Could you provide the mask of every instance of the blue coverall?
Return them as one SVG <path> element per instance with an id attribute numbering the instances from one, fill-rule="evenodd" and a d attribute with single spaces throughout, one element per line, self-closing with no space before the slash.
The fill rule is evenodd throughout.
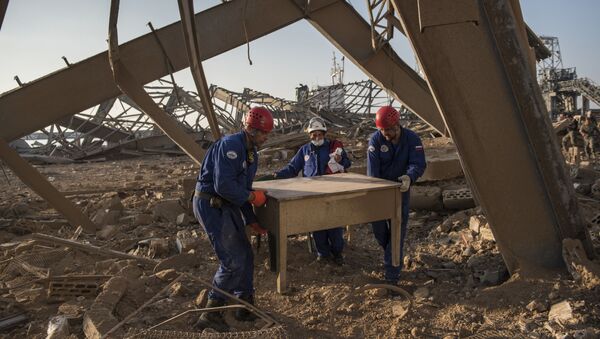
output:
<path id="1" fill-rule="evenodd" d="M 257 169 L 258 155 L 255 148 L 247 150 L 245 131 L 227 136 L 219 140 L 210 147 L 204 158 L 196 186 L 196 191 L 221 196 L 225 202 L 221 208 L 212 208 L 208 199 L 202 198 L 196 195 L 193 199 L 193 209 L 196 217 L 205 230 L 219 260 L 220 264 L 213 280 L 213 285 L 225 291 L 240 297 L 250 297 L 254 295 L 253 282 L 253 252 L 245 231 L 245 226 L 257 221 L 251 205 L 247 201 Z M 225 297 L 211 289 L 208 296 L 211 299 L 219 299 L 225 302 Z"/>
<path id="2" fill-rule="evenodd" d="M 277 178 L 289 178 L 296 177 L 301 170 L 304 177 L 309 177 L 322 175 L 326 174 L 327 164 L 330 158 L 329 154 L 335 150 L 331 150 L 331 140 L 325 138 L 323 145 L 318 147 L 309 142 L 301 147 L 288 164 L 281 170 L 276 173 Z M 343 227 L 338 227 L 330 229 L 312 232 L 315 243 L 318 256 L 323 257 L 336 256 L 340 256 L 342 252 L 344 243 L 343 238 Z M 346 170 L 352 164 L 344 150 L 341 155 L 342 159 L 340 163 Z"/>
<path id="3" fill-rule="evenodd" d="M 418 135 L 406 128 L 401 128 L 401 136 L 398 144 L 387 141 L 380 131 L 375 132 L 369 140 L 367 164 L 367 174 L 370 176 L 395 181 L 402 175 L 408 175 L 413 183 L 425 172 L 426 164 L 422 143 Z M 402 193 L 402 212 L 400 254 L 400 266 L 396 267 L 392 266 L 391 253 L 391 241 L 390 220 L 377 221 L 372 223 L 372 227 L 375 238 L 384 250 L 385 280 L 392 282 L 398 281 L 403 262 L 403 246 L 406 234 L 409 211 L 409 191 Z"/>

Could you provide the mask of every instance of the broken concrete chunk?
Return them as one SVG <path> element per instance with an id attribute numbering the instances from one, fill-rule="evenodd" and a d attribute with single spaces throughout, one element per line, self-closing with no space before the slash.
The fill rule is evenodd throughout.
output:
<path id="1" fill-rule="evenodd" d="M 123 277 L 115 276 L 106 282 L 103 289 L 100 293 L 96 298 L 94 303 L 90 309 L 103 308 L 112 311 L 126 291 L 128 284 L 127 279 Z"/>
<path id="2" fill-rule="evenodd" d="M 83 328 L 86 339 L 101 339 L 105 333 L 109 331 L 118 324 L 117 319 L 108 311 L 104 309 L 91 309 L 85 313 L 83 320 Z"/>
<path id="3" fill-rule="evenodd" d="M 158 202 L 154 207 L 152 212 L 156 220 L 160 221 L 164 221 L 171 222 L 175 223 L 179 215 L 185 212 L 184 208 L 179 204 L 179 199 L 172 199 L 170 200 L 166 200 Z"/>
<path id="4" fill-rule="evenodd" d="M 371 289 L 367 291 L 368 294 L 374 297 L 382 298 L 388 295 L 388 289 L 384 288 L 374 288 L 376 289 Z"/>
<path id="5" fill-rule="evenodd" d="M 482 215 L 475 215 L 470 217 L 469 222 L 469 227 L 472 232 L 476 234 L 480 234 L 480 229 L 487 226 L 487 219 Z"/>
<path id="6" fill-rule="evenodd" d="M 208 296 L 208 290 L 206 289 L 202 289 L 197 296 L 194 301 L 195 306 L 199 308 L 204 308 L 207 302 Z"/>
<path id="7" fill-rule="evenodd" d="M 96 233 L 96 235 L 99 239 L 104 240 L 109 240 L 113 238 L 119 231 L 119 230 L 118 226 L 114 225 L 104 225 L 101 230 Z"/>
<path id="8" fill-rule="evenodd" d="M 413 294 L 416 299 L 425 299 L 429 297 L 430 293 L 429 289 L 426 287 L 418 287 Z"/>
<path id="9" fill-rule="evenodd" d="M 70 334 L 68 319 L 64 316 L 60 315 L 62 316 L 58 316 L 52 317 L 49 321 L 47 331 L 47 335 L 46 339 L 62 339 L 68 337 Z"/>
<path id="10" fill-rule="evenodd" d="M 21 217 L 32 213 L 33 211 L 29 206 L 29 205 L 23 202 L 15 202 L 11 207 L 11 211 L 16 218 Z"/>
<path id="11" fill-rule="evenodd" d="M 121 211 L 121 213 L 124 209 L 124 207 L 118 195 L 115 195 L 101 202 L 101 208 L 103 209 L 107 209 L 113 211 Z"/>
<path id="12" fill-rule="evenodd" d="M 413 186 L 411 189 L 410 209 L 438 210 L 442 209 L 442 197 L 441 188 L 434 186 Z"/>
<path id="13" fill-rule="evenodd" d="M 167 239 L 152 239 L 150 242 L 149 251 L 149 255 L 154 258 L 154 257 L 158 257 L 167 255 L 169 252 L 169 243 Z"/>
<path id="14" fill-rule="evenodd" d="M 592 289 L 600 285 L 600 266 L 587 258 L 587 255 L 580 240 L 567 238 L 563 240 L 563 247 L 562 252 L 565 263 L 569 272 L 575 280 L 581 283 L 585 288 Z"/>
<path id="15" fill-rule="evenodd" d="M 168 282 L 177 278 L 179 274 L 177 273 L 175 269 L 166 269 L 156 273 L 156 277 L 163 281 Z"/>
<path id="16" fill-rule="evenodd" d="M 133 224 L 136 226 L 144 225 L 148 225 L 152 223 L 154 221 L 154 217 L 152 215 L 148 214 L 139 214 L 134 217 Z"/>
<path id="17" fill-rule="evenodd" d="M 108 281 L 104 286 L 103 290 L 96 298 L 90 309 L 85 313 L 83 321 L 83 327 L 86 338 L 91 338 L 98 339 L 102 337 L 118 323 L 117 319 L 112 314 L 114 309 L 124 294 L 128 286 L 127 278 L 116 276 Z"/>
<path id="18" fill-rule="evenodd" d="M 176 243 L 177 248 L 179 253 L 183 253 L 187 252 L 191 250 L 195 250 L 199 244 L 199 239 L 195 236 L 191 232 L 187 230 L 177 232 Z"/>
<path id="19" fill-rule="evenodd" d="M 482 240 L 486 241 L 495 242 L 495 238 L 490 228 L 488 227 L 483 227 L 481 228 L 480 229 L 480 235 Z"/>
<path id="20" fill-rule="evenodd" d="M 573 319 L 573 315 L 571 306 L 569 302 L 565 300 L 556 304 L 552 305 L 548 315 L 548 319 L 550 322 L 554 321 L 558 322 L 562 324 L 568 323 L 569 321 Z"/>
<path id="21" fill-rule="evenodd" d="M 170 297 L 175 297 L 188 295 L 190 292 L 188 288 L 180 282 L 176 282 L 169 287 L 169 292 L 168 292 Z"/>
<path id="22" fill-rule="evenodd" d="M 531 312 L 535 311 L 540 312 L 544 312 L 548 309 L 547 308 L 546 304 L 536 300 L 532 300 L 526 307 L 526 309 Z"/>
<path id="23" fill-rule="evenodd" d="M 112 210 L 106 209 L 102 209 L 97 211 L 95 215 L 92 218 L 92 222 L 96 224 L 101 226 L 106 225 L 113 225 L 118 224 L 121 216 L 121 211 Z"/>
<path id="24" fill-rule="evenodd" d="M 158 264 L 155 267 L 153 271 L 158 272 L 167 269 L 172 268 L 178 271 L 185 271 L 191 269 L 189 268 L 197 267 L 201 260 L 196 254 L 188 253 L 183 253 L 168 258 L 163 260 Z"/>
<path id="25" fill-rule="evenodd" d="M 178 215 L 176 219 L 176 225 L 180 226 L 187 225 L 191 222 L 191 218 L 189 217 L 187 213 L 182 213 Z"/>

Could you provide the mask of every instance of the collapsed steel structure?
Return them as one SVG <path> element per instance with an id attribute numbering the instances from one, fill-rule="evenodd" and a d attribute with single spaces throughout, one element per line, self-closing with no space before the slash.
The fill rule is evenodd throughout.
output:
<path id="1" fill-rule="evenodd" d="M 543 96 L 551 116 L 555 117 L 561 113 L 574 114 L 585 113 L 590 107 L 590 100 L 600 106 L 600 86 L 590 79 L 585 77 L 578 77 L 575 67 L 567 68 L 563 68 L 562 54 L 560 50 L 560 45 L 557 37 L 541 36 L 540 38 L 544 43 L 551 53 L 550 57 L 540 61 L 538 73 L 538 81 L 542 90 Z M 582 98 L 582 103 L 581 112 L 578 108 L 577 99 L 580 95 Z"/>
<path id="2" fill-rule="evenodd" d="M 564 267 L 561 252 L 563 238 L 581 239 L 591 257 L 593 252 L 586 228 L 578 212 L 576 197 L 554 134 L 535 75 L 535 58 L 548 52 L 524 23 L 518 0 L 369 0 L 369 23 L 345 0 L 238 0 L 228 1 L 193 15 L 192 1 L 179 0 L 182 21 L 162 28 L 119 46 L 117 36 L 118 0 L 112 0 L 108 51 L 91 57 L 0 96 L 0 156 L 22 180 L 65 216 L 74 225 L 81 225 L 90 232 L 96 229 L 92 222 L 9 146 L 9 142 L 61 121 L 125 93 L 171 139 L 199 164 L 204 152 L 186 126 L 157 104 L 141 86 L 190 66 L 213 137 L 218 137 L 217 120 L 221 124 L 238 122 L 245 107 L 240 93 L 229 96 L 236 99 L 236 114 L 228 116 L 213 114 L 208 97 L 209 89 L 203 76 L 201 61 L 237 47 L 302 19 L 306 20 L 376 83 L 441 134 L 451 136 L 457 146 L 465 174 L 490 223 L 499 248 L 510 271 L 528 274 L 539 270 Z M 407 36 L 427 80 L 421 77 L 398 56 L 389 43 L 394 28 Z M 284 106 L 289 103 L 272 98 L 271 103 Z M 247 20 L 255 16 L 262 20 Z M 165 52 L 170 60 L 165 64 Z"/>
<path id="3" fill-rule="evenodd" d="M 157 153 L 174 152 L 172 143 L 134 101 L 124 95 L 104 101 L 92 109 L 59 120 L 41 130 L 21 138 L 34 143 L 33 147 L 20 143 L 18 148 L 20 153 L 36 154 L 65 157 L 76 160 L 85 160 L 100 157 L 123 157 Z M 299 102 L 275 97 L 269 94 L 246 88 L 241 92 L 235 92 L 213 85 L 208 88 L 220 131 L 231 133 L 241 129 L 243 114 L 254 105 L 266 106 L 273 112 L 275 119 L 274 133 L 280 133 L 301 130 L 308 117 L 318 115 L 324 117 L 332 126 L 349 127 L 361 122 L 366 118 L 371 119 L 377 108 L 393 101 L 384 90 L 370 80 L 322 87 L 311 90 L 304 86 L 298 88 Z M 196 141 L 210 143 L 213 139 L 210 133 L 206 115 L 197 94 L 183 89 L 168 79 L 159 79 L 156 84 L 144 86 L 145 90 L 162 109 L 179 123 L 180 127 L 187 132 L 196 135 Z M 410 116 L 410 112 L 406 112 L 406 116 Z M 39 141 L 46 140 L 45 144 Z"/>

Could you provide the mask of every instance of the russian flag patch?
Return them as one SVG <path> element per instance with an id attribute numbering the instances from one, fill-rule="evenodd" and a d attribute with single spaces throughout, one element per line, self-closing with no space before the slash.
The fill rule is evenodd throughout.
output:
<path id="1" fill-rule="evenodd" d="M 415 146 L 415 151 L 423 151 L 423 146 Z"/>

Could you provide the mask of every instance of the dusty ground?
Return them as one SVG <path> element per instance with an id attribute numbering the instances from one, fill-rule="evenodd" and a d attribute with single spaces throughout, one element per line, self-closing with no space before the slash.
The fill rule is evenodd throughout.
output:
<path id="1" fill-rule="evenodd" d="M 275 292 L 276 275 L 268 270 L 267 244 L 263 243 L 255 258 L 255 281 L 257 305 L 283 324 L 289 336 L 295 338 L 349 337 L 489 338 L 494 337 L 600 338 L 600 287 L 585 287 L 564 271 L 545 279 L 523 279 L 516 275 L 509 280 L 500 255 L 486 227 L 485 219 L 477 209 L 461 211 L 415 211 L 411 213 L 404 270 L 400 286 L 412 295 L 412 307 L 404 296 L 391 297 L 383 288 L 355 294 L 354 290 L 382 278 L 382 252 L 375 242 L 368 225 L 354 225 L 345 252 L 346 263 L 343 267 L 315 262 L 314 257 L 307 249 L 306 235 L 289 239 L 288 271 L 291 288 L 288 294 L 280 295 Z M 112 312 L 116 321 L 121 320 L 155 295 L 172 280 L 172 273 L 155 274 L 153 266 L 26 240 L 29 233 L 43 233 L 65 238 L 74 237 L 75 229 L 6 169 L 7 178 L 0 174 L 1 195 L 0 204 L 0 264 L 1 312 L 2 317 L 24 311 L 29 319 L 16 327 L 0 332 L 1 337 L 45 338 L 50 317 L 67 315 L 71 337 L 83 338 L 84 313 L 94 306 L 95 295 L 54 300 L 48 296 L 44 282 L 30 283 L 36 279 L 51 276 L 88 274 L 125 277 L 126 287 Z M 175 238 L 178 231 L 188 230 L 197 243 L 184 265 L 177 268 L 209 282 L 217 266 L 217 261 L 205 235 L 194 220 L 176 220 L 180 211 L 173 211 L 173 204 L 184 204 L 181 178 L 197 174 L 194 165 L 185 157 L 155 157 L 145 159 L 64 165 L 37 166 L 39 170 L 91 216 L 115 226 L 104 226 L 98 235 L 79 234 L 77 241 L 160 260 L 178 256 Z M 183 279 L 128 322 L 123 328 L 147 328 L 197 305 L 203 286 L 190 279 Z M 600 210 L 600 202 L 592 193 L 597 171 L 581 171 L 578 181 L 583 215 L 590 221 Z M 167 330 L 189 331 L 193 316 L 161 328 Z M 569 304 L 560 320 L 549 320 L 552 306 L 565 301 Z M 598 223 L 589 226 L 595 247 L 600 248 Z M 478 234 L 468 227 L 471 219 L 481 222 L 481 230 Z M 263 172 L 268 172 L 278 164 L 263 167 Z M 240 328 L 251 329 L 248 325 L 234 323 Z M 108 216 L 102 210 L 116 211 Z"/>

